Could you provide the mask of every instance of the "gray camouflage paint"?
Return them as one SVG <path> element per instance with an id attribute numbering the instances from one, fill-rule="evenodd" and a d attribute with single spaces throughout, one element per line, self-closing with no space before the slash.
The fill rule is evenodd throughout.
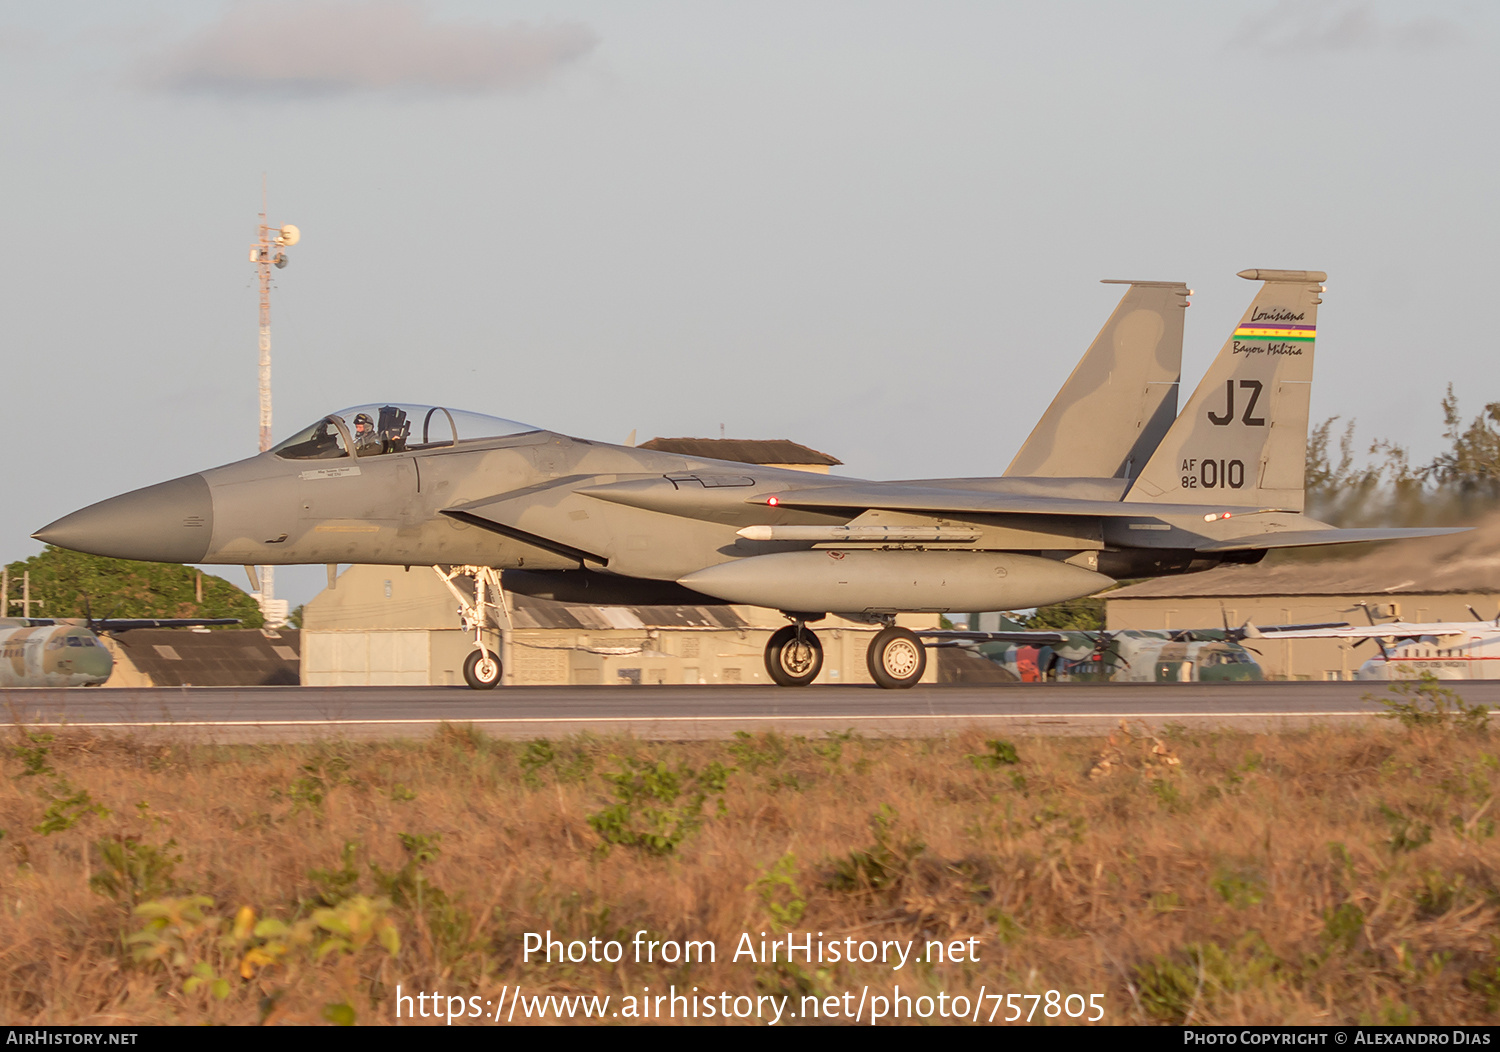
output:
<path id="1" fill-rule="evenodd" d="M 1007 477 L 1134 478 L 1145 465 L 1177 415 L 1185 312 L 1190 292 L 1184 283 L 1133 281 L 1117 307 L 1004 473 Z"/>
<path id="2" fill-rule="evenodd" d="M 1013 608 L 1061 601 L 1096 591 L 1118 577 L 1143 577 L 1205 569 L 1224 561 L 1256 562 L 1268 548 L 1422 535 L 1449 531 L 1338 530 L 1299 514 L 1315 321 L 1321 272 L 1245 271 L 1241 276 L 1264 282 L 1253 304 L 1137 479 L 1024 477 L 873 482 L 702 459 L 589 441 L 541 430 L 340 460 L 287 460 L 275 451 L 105 501 L 48 525 L 34 536 L 62 547 L 125 558 L 219 564 L 357 563 L 485 566 L 526 571 L 532 580 L 563 575 L 611 577 L 617 594 L 629 595 L 632 578 L 652 590 L 678 583 L 699 602 L 710 598 L 809 613 L 873 614 Z M 965 541 L 861 544 L 747 540 L 744 527 L 847 526 L 957 527 Z M 1172 355 L 1165 322 L 1160 336 L 1105 341 L 1125 358 L 1146 352 L 1156 358 L 1140 375 L 1157 375 Z M 1113 464 L 1121 465 L 1151 428 L 1128 412 L 1109 439 Z M 1175 316 L 1181 285 L 1136 286 L 1125 296 L 1156 294 L 1160 318 Z M 1079 447 L 1071 444 L 1040 461 L 1054 471 Z M 1065 422 L 1068 407 L 1055 404 L 1047 413 Z"/>

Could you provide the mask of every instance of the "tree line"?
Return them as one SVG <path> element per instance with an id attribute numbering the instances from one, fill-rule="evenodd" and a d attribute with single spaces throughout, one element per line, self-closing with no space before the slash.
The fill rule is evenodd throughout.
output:
<path id="1" fill-rule="evenodd" d="M 9 610 L 0 615 L 8 617 L 25 616 L 21 604 L 24 575 L 29 574 L 30 616 L 48 618 L 239 618 L 245 628 L 261 628 L 264 619 L 255 601 L 248 594 L 222 578 L 204 574 L 190 566 L 129 561 L 88 555 L 48 546 L 40 555 L 7 564 Z"/>
<path id="2" fill-rule="evenodd" d="M 1414 463 L 1407 448 L 1383 438 L 1372 440 L 1361 458 L 1356 452 L 1355 421 L 1350 419 L 1339 432 L 1336 428 L 1340 417 L 1330 418 L 1309 431 L 1305 481 L 1308 513 L 1340 526 L 1437 524 L 1469 518 L 1493 509 L 1500 495 L 1500 402 L 1491 402 L 1466 424 L 1451 382 L 1442 401 L 1446 447 L 1427 463 Z"/>

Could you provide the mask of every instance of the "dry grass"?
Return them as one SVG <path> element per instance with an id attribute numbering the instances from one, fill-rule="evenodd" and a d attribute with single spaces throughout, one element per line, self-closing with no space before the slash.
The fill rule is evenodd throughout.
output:
<path id="1" fill-rule="evenodd" d="M 127 740 L 9 733 L 0 808 L 0 1014 L 11 1024 L 116 1024 L 332 1020 L 393 1021 L 395 988 L 493 1000 L 519 982 L 528 994 L 699 991 L 802 996 L 901 990 L 905 994 L 1102 993 L 1107 1022 L 1282 1023 L 1492 1022 L 1500 996 L 1496 811 L 1500 750 L 1484 736 L 1384 726 L 1275 735 L 1116 732 L 1110 742 L 1056 738 L 1016 741 L 1014 754 L 976 734 L 926 741 L 774 738 L 668 745 L 596 737 L 525 745 L 452 728 L 425 742 L 246 747 L 156 746 Z M 763 964 L 729 960 L 740 937 L 789 929 L 840 939 L 978 939 L 979 964 Z M 627 952 L 620 964 L 522 962 L 524 933 L 550 931 L 560 939 L 621 939 Z M 629 942 L 643 928 L 658 940 L 712 939 L 717 964 L 635 964 Z"/>

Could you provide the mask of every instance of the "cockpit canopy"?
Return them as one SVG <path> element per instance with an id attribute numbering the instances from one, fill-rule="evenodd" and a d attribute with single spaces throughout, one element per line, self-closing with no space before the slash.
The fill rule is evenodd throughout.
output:
<path id="1" fill-rule="evenodd" d="M 354 407 L 329 415 L 271 449 L 280 458 L 294 460 L 331 459 L 349 456 L 352 448 L 359 457 L 418 451 L 450 446 L 463 441 L 501 437 L 539 430 L 527 424 L 465 411 L 411 404 L 374 404 Z"/>

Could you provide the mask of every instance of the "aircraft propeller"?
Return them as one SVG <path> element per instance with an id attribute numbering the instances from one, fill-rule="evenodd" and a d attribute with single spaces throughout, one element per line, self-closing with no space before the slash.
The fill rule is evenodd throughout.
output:
<path id="1" fill-rule="evenodd" d="M 1129 662 L 1117 649 L 1111 650 L 1111 646 L 1114 642 L 1115 634 L 1107 630 L 1101 630 L 1093 633 L 1085 632 L 1085 636 L 1091 639 L 1093 646 L 1090 655 L 1090 661 L 1098 661 L 1102 666 L 1107 656 L 1111 657 L 1127 669 L 1131 667 Z"/>
<path id="2" fill-rule="evenodd" d="M 1471 604 L 1466 607 L 1477 622 L 1487 620 L 1479 616 Z M 1497 614 L 1494 620 L 1495 627 L 1500 627 L 1500 609 L 1497 609 Z"/>

